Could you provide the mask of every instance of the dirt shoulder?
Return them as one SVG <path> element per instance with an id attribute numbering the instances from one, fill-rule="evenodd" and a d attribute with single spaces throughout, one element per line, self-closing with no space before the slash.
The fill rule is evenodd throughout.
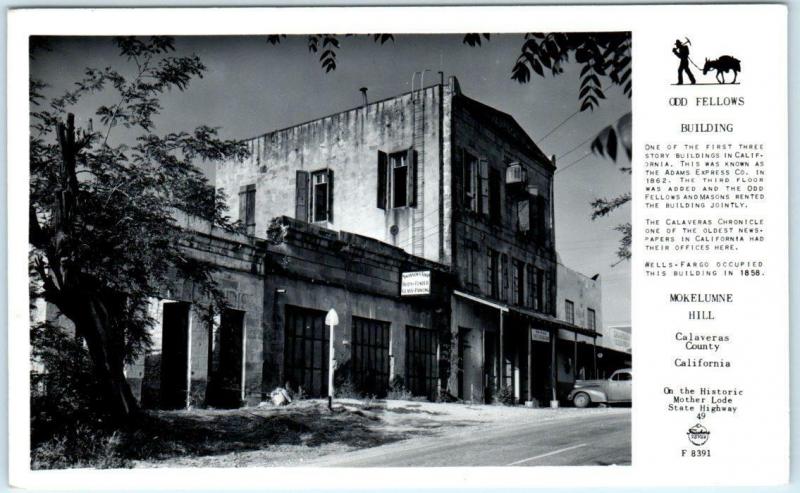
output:
<path id="1" fill-rule="evenodd" d="M 518 422 L 558 420 L 609 410 L 601 409 L 533 409 L 518 407 L 434 403 L 406 401 L 381 401 L 342 399 L 336 401 L 333 412 L 327 410 L 327 402 L 320 400 L 304 400 L 282 407 L 265 406 L 243 408 L 236 410 L 211 410 L 203 409 L 153 413 L 148 416 L 142 427 L 127 438 L 124 447 L 133 467 L 227 467 L 300 465 L 330 454 L 339 454 L 388 444 L 412 438 L 438 438 L 453 433 L 462 433 L 473 427 L 506 427 Z"/>

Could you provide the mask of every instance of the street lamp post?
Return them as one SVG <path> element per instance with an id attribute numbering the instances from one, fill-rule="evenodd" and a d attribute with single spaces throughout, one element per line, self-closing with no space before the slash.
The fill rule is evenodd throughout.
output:
<path id="1" fill-rule="evenodd" d="M 332 307 L 327 314 L 324 323 L 330 327 L 329 344 L 329 357 L 328 380 L 328 406 L 331 411 L 332 409 L 332 401 L 334 394 L 334 370 L 335 366 L 334 349 L 334 327 L 339 324 L 338 314 Z"/>

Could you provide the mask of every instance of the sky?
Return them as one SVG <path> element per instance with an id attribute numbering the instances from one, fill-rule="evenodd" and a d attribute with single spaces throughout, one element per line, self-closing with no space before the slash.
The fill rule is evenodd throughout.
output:
<path id="1" fill-rule="evenodd" d="M 478 48 L 463 44 L 461 35 L 399 35 L 382 46 L 368 37 L 340 37 L 336 70 L 325 74 L 316 55 L 309 53 L 305 36 L 285 38 L 279 45 L 270 45 L 264 37 L 237 36 L 221 37 L 177 37 L 176 55 L 197 54 L 207 69 L 202 79 L 195 79 L 186 91 L 174 91 L 161 98 L 163 109 L 156 122 L 158 132 L 189 131 L 199 125 L 218 127 L 223 138 L 244 139 L 355 107 L 363 102 L 359 87 L 367 87 L 369 100 L 384 99 L 410 90 L 413 72 L 428 69 L 426 84 L 437 82 L 438 70 L 458 78 L 463 94 L 512 115 L 547 155 L 556 155 L 555 196 L 556 247 L 563 265 L 590 276 L 600 274 L 603 287 L 603 325 L 630 324 L 630 262 L 616 259 L 620 234 L 612 229 L 618 224 L 630 221 L 630 205 L 624 206 L 609 216 L 592 221 L 590 203 L 594 198 L 610 198 L 630 191 L 630 175 L 621 173 L 617 167 L 630 165 L 624 153 L 618 163 L 591 153 L 589 147 L 592 138 L 603 128 L 630 110 L 630 101 L 617 86 L 606 86 L 606 97 L 597 109 L 572 116 L 579 107 L 579 66 L 567 63 L 563 74 L 542 78 L 534 74 L 526 85 L 509 78 L 523 41 L 523 34 L 494 34 Z M 86 67 L 113 67 L 121 71 L 130 66 L 108 38 L 62 38 L 50 43 L 51 51 L 38 53 L 31 63 L 31 75 L 49 83 L 48 94 L 58 94 L 81 78 Z M 84 100 L 75 109 L 77 124 L 86 123 L 99 104 L 113 103 L 113 94 L 101 94 Z M 118 132 L 110 140 L 130 138 Z"/>

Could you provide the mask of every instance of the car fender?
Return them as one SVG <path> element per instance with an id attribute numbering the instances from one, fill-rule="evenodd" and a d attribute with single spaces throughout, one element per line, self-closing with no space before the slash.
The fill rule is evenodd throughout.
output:
<path id="1" fill-rule="evenodd" d="M 573 389 L 570 393 L 568 398 L 571 402 L 575 395 L 581 392 L 583 392 L 589 395 L 592 403 L 607 403 L 607 396 L 605 392 L 598 388 L 580 388 L 578 389 Z"/>

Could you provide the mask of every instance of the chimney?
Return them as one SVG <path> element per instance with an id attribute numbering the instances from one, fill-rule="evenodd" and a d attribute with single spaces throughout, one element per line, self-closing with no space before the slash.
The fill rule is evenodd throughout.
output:
<path id="1" fill-rule="evenodd" d="M 363 98 L 363 104 L 365 107 L 368 103 L 367 93 L 368 89 L 367 87 L 362 87 L 359 89 L 362 94 Z"/>

